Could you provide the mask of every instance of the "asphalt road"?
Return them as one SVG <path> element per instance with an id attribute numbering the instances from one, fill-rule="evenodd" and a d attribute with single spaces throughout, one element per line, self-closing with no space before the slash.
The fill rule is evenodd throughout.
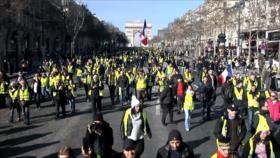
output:
<path id="1" fill-rule="evenodd" d="M 82 144 L 82 139 L 86 130 L 87 124 L 91 123 L 92 117 L 90 103 L 85 101 L 84 96 L 84 91 L 82 88 L 79 92 L 79 96 L 77 99 L 77 113 L 73 116 L 69 115 L 64 119 L 55 120 L 55 107 L 51 105 L 51 102 L 46 102 L 41 105 L 40 111 L 35 110 L 35 105 L 31 105 L 31 125 L 29 126 L 24 125 L 23 122 L 15 123 L 8 123 L 8 109 L 1 109 L 0 114 L 0 158 L 17 157 L 27 157 L 31 158 L 52 157 L 56 157 L 58 149 L 64 145 L 70 145 L 74 150 L 76 156 L 82 158 L 80 148 Z M 156 156 L 157 149 L 166 143 L 169 131 L 173 129 L 178 129 L 182 134 L 184 141 L 188 143 L 194 150 L 196 157 L 207 158 L 215 151 L 215 140 L 213 135 L 213 131 L 215 120 L 203 123 L 200 123 L 200 107 L 198 103 L 192 115 L 191 128 L 190 132 L 185 132 L 184 127 L 184 114 L 174 115 L 175 124 L 170 124 L 165 128 L 160 122 L 161 115 L 159 106 L 157 103 L 157 97 L 153 96 L 153 101 L 144 103 L 145 108 L 144 109 L 148 114 L 148 118 L 153 136 L 151 140 L 145 139 L 145 150 L 142 156 L 144 158 L 150 158 Z M 109 104 L 108 91 L 106 87 L 105 92 L 105 97 L 103 100 L 103 107 L 104 119 L 109 122 L 114 132 L 114 144 L 113 149 L 120 152 L 122 149 L 122 141 L 120 137 L 120 124 L 123 111 L 119 105 L 113 106 Z M 215 118 L 220 112 L 222 101 L 219 95 L 213 108 L 212 116 Z M 70 112 L 70 107 L 67 105 L 67 111 Z"/>

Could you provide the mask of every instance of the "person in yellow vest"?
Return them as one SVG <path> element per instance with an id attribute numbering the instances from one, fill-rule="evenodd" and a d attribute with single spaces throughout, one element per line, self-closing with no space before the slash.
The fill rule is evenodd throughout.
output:
<path id="1" fill-rule="evenodd" d="M 252 85 L 252 87 L 250 91 L 248 92 L 247 93 L 248 110 L 248 131 L 251 131 L 251 127 L 253 118 L 253 115 L 258 111 L 259 107 L 259 101 L 260 93 L 257 89 L 255 85 Z"/>
<path id="2" fill-rule="evenodd" d="M 239 80 L 236 82 L 236 86 L 234 87 L 233 96 L 233 101 L 235 105 L 239 107 L 239 114 L 243 117 L 245 117 L 247 114 L 246 98 L 246 94 L 244 88 L 243 89 L 243 84 L 241 80 Z"/>
<path id="3" fill-rule="evenodd" d="M 67 101 L 66 94 L 66 88 L 65 88 L 63 83 L 61 79 L 58 79 L 55 83 L 53 94 L 54 100 L 55 100 L 56 110 L 56 119 L 58 119 L 60 115 L 60 107 L 62 111 L 61 114 L 62 112 L 62 117 L 65 118 L 66 114 L 65 105 Z"/>
<path id="4" fill-rule="evenodd" d="M 215 153 L 210 157 L 212 158 L 237 158 L 237 156 L 235 156 L 232 152 L 230 145 L 230 139 L 228 138 L 220 138 L 219 140 L 218 138 L 217 145 L 217 149 Z"/>
<path id="5" fill-rule="evenodd" d="M 271 76 L 272 76 L 276 75 L 278 71 L 278 68 L 275 63 L 271 68 Z"/>
<path id="6" fill-rule="evenodd" d="M 19 96 L 20 104 L 23 110 L 24 116 L 24 123 L 28 125 L 30 125 L 30 115 L 29 111 L 30 97 L 29 86 L 28 88 L 27 84 L 25 80 L 20 80 L 19 82 L 20 86 L 19 91 Z"/>
<path id="7" fill-rule="evenodd" d="M 183 107 L 185 114 L 185 130 L 188 132 L 190 129 L 190 124 L 191 114 L 194 109 L 194 102 L 193 100 L 194 92 L 191 86 L 192 85 L 189 85 L 186 90 L 185 95 Z"/>
<path id="8" fill-rule="evenodd" d="M 256 79 L 256 76 L 253 74 L 251 74 L 249 79 L 247 79 L 247 81 L 245 85 L 247 85 L 245 87 L 248 93 L 252 88 L 252 86 L 255 86 L 258 90 L 259 88 L 259 87 L 258 83 Z"/>
<path id="9" fill-rule="evenodd" d="M 33 97 L 36 105 L 37 110 L 41 109 L 40 108 L 41 98 L 41 83 L 40 74 L 38 73 L 36 73 L 34 77 L 31 85 Z"/>
<path id="10" fill-rule="evenodd" d="M 245 145 L 244 148 L 242 155 L 242 158 L 257 158 L 261 157 L 272 158 L 278 158 L 280 155 L 274 151 L 278 150 L 275 144 L 271 139 L 270 134 L 271 136 L 271 132 L 268 130 L 264 130 L 261 130 L 252 137 L 249 140 Z"/>
<path id="11" fill-rule="evenodd" d="M 100 90 L 103 90 L 104 88 L 103 84 L 100 84 L 100 81 L 97 75 L 95 75 L 92 77 L 92 81 L 89 88 L 90 88 L 89 92 L 88 92 L 91 97 L 92 107 L 92 111 L 93 121 L 96 115 L 97 114 L 101 112 L 102 108 L 102 103 L 101 101 L 102 97 L 100 93 Z"/>
<path id="12" fill-rule="evenodd" d="M 147 77 L 144 72 L 143 70 L 139 72 L 136 78 L 136 85 L 137 99 L 138 97 L 142 105 L 144 102 L 145 97 L 146 83 L 146 77 Z"/>
<path id="13" fill-rule="evenodd" d="M 67 68 L 67 72 L 69 75 L 71 79 L 72 79 L 74 71 L 74 67 L 72 63 L 73 62 L 68 62 Z"/>
<path id="14" fill-rule="evenodd" d="M 153 76 L 155 76 L 150 69 L 149 72 L 146 74 L 147 78 L 146 83 L 147 81 L 146 86 L 147 84 L 146 88 L 146 92 L 147 98 L 150 102 L 152 99 L 152 90 L 154 83 L 155 78 L 154 80 L 155 77 Z"/>
<path id="15" fill-rule="evenodd" d="M 8 93 L 8 89 L 9 83 L 5 78 L 5 74 L 2 72 L 0 72 L 0 107 L 6 107 L 6 97 Z"/>
<path id="16" fill-rule="evenodd" d="M 10 106 L 10 117 L 9 122 L 13 122 L 14 120 L 14 110 L 17 109 L 18 116 L 17 121 L 20 121 L 21 119 L 21 108 L 19 104 L 19 90 L 17 86 L 16 82 L 11 82 L 9 92 L 10 104 L 9 108 Z"/>
<path id="17" fill-rule="evenodd" d="M 117 83 L 115 74 L 114 70 L 110 69 L 107 73 L 106 82 L 107 83 L 110 94 L 110 97 L 112 105 L 116 104 L 115 103 L 115 97 L 116 85 Z"/>
<path id="18" fill-rule="evenodd" d="M 242 142 L 245 136 L 247 131 L 246 130 L 245 120 L 238 114 L 238 107 L 232 103 L 228 105 L 226 110 L 223 116 L 219 117 L 221 118 L 217 120 L 214 130 L 214 134 L 217 140 L 224 138 L 229 138 L 230 140 L 230 146 L 232 151 L 238 153 L 241 147 Z"/>
<path id="19" fill-rule="evenodd" d="M 50 97 L 51 99 L 49 92 L 49 79 L 44 71 L 43 73 L 42 71 L 41 76 L 41 91 L 42 101 L 44 101 L 46 97 L 47 94 L 49 99 Z"/>
<path id="20" fill-rule="evenodd" d="M 121 134 L 124 141 L 124 142 L 131 141 L 135 143 L 136 144 L 136 148 L 135 149 L 137 157 L 140 157 L 141 155 L 144 151 L 144 136 L 148 136 L 150 139 L 152 136 L 147 117 L 147 113 L 143 111 L 140 102 L 136 97 L 137 96 L 132 96 L 131 104 L 131 108 L 128 108 L 124 113 L 121 124 Z"/>
<path id="21" fill-rule="evenodd" d="M 188 70 L 190 69 L 186 67 L 184 73 L 184 79 L 185 83 L 191 84 L 193 81 L 193 76 L 190 70 Z"/>
<path id="22" fill-rule="evenodd" d="M 79 66 L 76 68 L 76 72 L 77 82 L 80 89 L 82 84 L 81 78 L 82 80 L 83 70 L 81 66 Z"/>
<path id="23" fill-rule="evenodd" d="M 77 89 L 76 85 L 73 80 L 74 79 L 70 79 L 69 81 L 69 85 L 66 87 L 68 88 L 67 95 L 68 102 L 70 106 L 71 112 L 71 114 L 74 114 L 75 112 L 75 108 L 76 110 L 75 105 L 75 99 L 77 96 L 77 91 L 76 93 Z"/>
<path id="24" fill-rule="evenodd" d="M 83 75 L 82 80 L 84 87 L 86 97 L 86 101 L 89 102 L 90 97 L 89 93 L 90 87 L 91 81 L 92 83 L 92 78 L 91 73 L 86 70 L 85 71 Z"/>

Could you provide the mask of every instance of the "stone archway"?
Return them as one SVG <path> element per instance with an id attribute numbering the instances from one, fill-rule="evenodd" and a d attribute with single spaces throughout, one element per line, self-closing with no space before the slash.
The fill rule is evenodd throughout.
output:
<path id="1" fill-rule="evenodd" d="M 142 21 L 130 21 L 125 24 L 125 33 L 129 42 L 127 46 L 130 47 L 135 47 L 135 34 L 140 33 L 142 31 L 144 22 Z M 146 32 L 146 34 L 148 38 L 148 40 L 151 40 L 152 38 L 152 27 L 151 23 L 147 23 Z M 143 46 L 142 44 L 141 46 Z"/>

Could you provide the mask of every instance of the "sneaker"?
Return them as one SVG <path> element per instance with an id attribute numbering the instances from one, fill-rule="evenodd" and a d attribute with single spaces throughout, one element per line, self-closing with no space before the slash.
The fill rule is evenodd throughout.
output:
<path id="1" fill-rule="evenodd" d="M 189 130 L 190 129 L 186 128 L 186 132 L 189 132 Z"/>

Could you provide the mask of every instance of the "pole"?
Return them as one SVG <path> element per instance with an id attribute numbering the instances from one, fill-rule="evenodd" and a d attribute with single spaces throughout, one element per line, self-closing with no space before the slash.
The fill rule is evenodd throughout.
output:
<path id="1" fill-rule="evenodd" d="M 238 22 L 238 47 L 237 50 L 238 48 L 237 52 L 237 56 L 241 55 L 240 54 L 240 32 L 241 18 L 240 20 L 241 12 L 241 4 L 239 1 L 239 5 L 238 8 L 239 6 L 238 10 L 239 8 Z"/>

